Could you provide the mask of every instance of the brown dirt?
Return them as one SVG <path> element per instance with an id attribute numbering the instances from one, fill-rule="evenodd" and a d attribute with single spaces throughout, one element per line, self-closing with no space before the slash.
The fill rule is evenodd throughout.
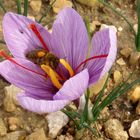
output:
<path id="1" fill-rule="evenodd" d="M 79 13 L 84 19 L 87 15 L 88 16 L 91 22 L 95 20 L 100 22 L 103 24 L 108 24 L 116 26 L 117 29 L 121 26 L 123 30 L 118 35 L 118 53 L 117 58 L 119 58 L 123 57 L 120 53 L 119 53 L 121 49 L 125 47 L 131 47 L 134 53 L 135 51 L 134 37 L 127 23 L 117 15 L 114 13 L 109 9 L 103 6 L 100 6 L 93 8 L 86 6 L 80 4 L 74 1 L 74 4 L 76 9 Z M 133 104 L 127 99 L 126 94 L 124 96 L 118 99 L 109 106 L 110 118 L 116 118 L 120 120 L 123 124 L 127 132 L 130 127 L 131 122 L 139 118 L 139 116 L 135 114 L 136 104 Z M 15 116 L 21 118 L 24 125 L 19 129 L 24 129 L 27 133 L 31 133 L 35 129 L 37 124 L 38 124 L 38 121 L 42 121 L 39 123 L 41 123 L 39 127 L 43 127 L 47 130 L 46 126 L 47 126 L 43 116 L 37 115 L 33 113 L 27 112 L 20 108 L 16 112 L 8 113 L 4 110 L 3 105 L 0 105 L 0 117 L 5 118 L 5 120 L 10 116 Z M 121 11 L 129 20 L 133 25 L 137 23 L 136 13 L 135 10 L 136 6 L 135 5 L 134 0 L 112 0 L 113 5 L 118 8 L 122 10 Z M 123 79 L 126 79 L 126 75 L 127 75 L 134 70 L 134 66 L 132 66 L 128 63 L 129 58 L 125 59 L 124 57 L 126 63 L 126 65 L 124 66 L 119 66 L 119 65 L 115 63 L 112 69 L 112 74 L 114 70 L 119 70 L 123 75 Z M 8 0 L 4 0 L 4 4 L 7 10 L 7 11 L 11 11 L 16 12 L 16 6 L 15 1 Z M 39 19 L 46 9 L 48 3 L 44 1 L 40 13 L 36 15 L 29 7 L 29 15 L 35 16 L 36 19 Z M 3 88 L 7 85 L 1 77 L 0 82 L 0 94 L 1 92 L 0 98 L 2 102 L 3 96 Z M 50 11 L 46 18 L 43 22 L 47 19 L 49 21 L 50 21 L 52 16 L 55 15 L 51 9 Z M 4 14 L 2 10 L 0 8 L 0 22 L 2 22 L 2 19 Z M 5 49 L 3 50 L 7 51 L 6 45 L 0 44 L 0 49 Z M 2 28 L 0 24 L 0 39 L 3 39 L 2 32 Z M 114 82 L 111 77 L 110 84 L 114 84 Z M 135 77 L 139 76 L 139 72 L 137 72 L 136 76 L 133 77 Z M 32 118 L 30 123 L 27 118 Z M 129 138 L 129 140 L 134 140 L 133 138 Z M 101 124 L 104 121 L 100 121 Z M 105 137 L 104 135 L 104 139 L 106 139 Z M 28 127 L 28 129 L 25 128 Z"/>

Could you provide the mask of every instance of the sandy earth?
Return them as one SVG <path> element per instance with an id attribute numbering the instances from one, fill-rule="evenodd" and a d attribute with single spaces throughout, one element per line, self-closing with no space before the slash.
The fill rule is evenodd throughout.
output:
<path id="1" fill-rule="evenodd" d="M 135 53 L 135 50 L 134 37 L 128 25 L 125 21 L 115 14 L 110 10 L 102 6 L 94 7 L 93 8 L 74 2 L 76 10 L 77 10 L 82 17 L 88 16 L 90 20 L 90 22 L 94 21 L 98 21 L 103 24 L 106 24 L 113 25 L 119 30 L 118 33 L 118 51 L 117 60 L 122 57 L 126 64 L 122 66 L 116 63 L 113 66 L 111 74 L 110 81 L 108 85 L 108 89 L 116 85 L 113 79 L 113 74 L 115 70 L 121 71 L 123 79 L 121 80 L 125 80 L 128 75 L 136 68 L 139 70 L 139 66 L 131 65 L 129 62 L 130 56 L 127 58 L 120 54 L 120 50 L 127 47 L 132 49 L 132 53 Z M 37 115 L 33 113 L 24 110 L 19 107 L 16 107 L 15 111 L 7 112 L 3 106 L 4 92 L 3 88 L 8 84 L 4 82 L 4 81 L 1 77 L 0 84 L 0 99 L 2 103 L 0 103 L 0 118 L 2 118 L 3 119 L 7 129 L 7 131 L 6 135 L 11 132 L 24 130 L 23 131 L 28 135 L 30 134 L 38 128 L 43 128 L 47 136 L 48 129 L 46 120 L 44 116 Z M 117 100 L 111 105 L 107 108 L 109 109 L 109 118 L 116 118 L 121 121 L 126 131 L 130 128 L 130 125 L 132 121 L 137 119 L 140 117 L 135 113 L 135 109 L 137 104 L 133 104 L 127 99 L 127 95 L 125 93 L 125 95 Z M 136 7 L 134 3 L 134 0 L 112 0 L 111 2 L 126 16 L 133 25 L 137 23 L 137 20 L 135 10 Z M 29 8 L 29 15 L 34 16 L 37 20 L 39 19 L 46 8 L 48 4 L 45 0 L 44 1 L 41 10 L 38 14 L 35 14 L 31 8 Z M 9 11 L 16 11 L 16 5 L 14 0 L 4 0 L 4 4 L 8 12 Z M 10 126 L 9 122 L 7 121 L 12 117 L 17 118 L 19 121 L 15 130 L 10 130 L 9 126 Z M 55 15 L 51 9 L 46 19 L 44 21 L 47 19 L 49 22 L 54 15 Z M 2 10 L 0 8 L 0 22 L 2 22 L 2 19 L 4 14 Z M 3 50 L 7 51 L 6 45 L 0 44 L 0 49 L 5 49 Z M 69 125 L 67 126 L 63 128 L 65 129 L 61 132 L 65 135 L 67 131 L 67 127 L 71 127 Z M 2 32 L 2 28 L 0 23 L 0 39 L 3 39 Z M 106 139 L 106 136 L 104 136 L 104 129 L 102 129 L 101 131 L 102 135 L 103 133 L 104 139 Z M 73 131 L 69 134 L 73 136 L 76 133 Z M 134 77 L 134 78 L 140 75 L 138 71 Z M 99 121 L 99 125 L 100 123 L 102 126 L 103 121 Z M 108 116 L 104 116 L 104 118 L 108 119 Z M 134 140 L 134 138 L 129 138 L 129 140 Z M 89 140 L 92 139 L 90 136 Z M 51 24 L 48 26 L 51 27 Z"/>

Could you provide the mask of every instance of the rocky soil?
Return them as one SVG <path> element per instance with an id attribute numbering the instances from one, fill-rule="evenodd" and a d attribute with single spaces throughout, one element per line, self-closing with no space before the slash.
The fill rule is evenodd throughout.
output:
<path id="1" fill-rule="evenodd" d="M 76 131 L 74 124 L 65 114 L 59 111 L 54 113 L 43 115 L 38 115 L 23 109 L 19 106 L 15 96 L 22 91 L 14 86 L 9 84 L 3 77 L 0 77 L 0 140 L 54 140 L 52 139 L 61 140 L 75 140 L 73 139 L 82 140 L 131 140 L 140 139 L 140 85 L 136 85 L 133 89 L 115 101 L 110 105 L 103 110 L 97 123 L 95 124 L 99 134 L 99 138 L 95 138 L 90 131 L 84 129 L 80 131 Z M 65 6 L 72 7 L 78 11 L 80 15 L 84 18 L 88 16 L 90 21 L 92 30 L 97 30 L 105 24 L 115 26 L 117 31 L 118 41 L 118 53 L 116 61 L 113 66 L 106 91 L 106 94 L 112 88 L 116 86 L 121 82 L 126 80 L 130 73 L 132 73 L 135 69 L 135 73 L 131 80 L 133 80 L 140 76 L 140 62 L 139 64 L 140 57 L 140 53 L 136 52 L 134 40 L 134 37 L 127 23 L 121 18 L 117 15 L 111 10 L 107 8 L 100 4 L 95 4 L 95 0 L 86 0 L 86 4 L 84 0 L 57 0 L 46 16 L 42 21 L 43 26 L 44 25 L 49 29 L 50 29 L 57 13 Z M 135 0 L 111 0 L 112 4 L 120 11 L 126 16 L 133 25 L 134 29 L 137 30 L 137 19 L 135 9 L 136 9 Z M 29 0 L 29 10 L 28 17 L 35 20 L 39 20 L 43 14 L 47 11 L 50 0 Z M 17 12 L 15 0 L 3 0 L 5 6 L 8 11 Z M 90 90 L 92 91 L 95 97 L 101 88 L 106 78 L 105 78 Z M 0 49 L 4 50 L 8 53 L 6 45 L 0 43 Z M 0 22 L 1 24 L 4 14 L 0 8 Z M 3 39 L 2 31 L 2 27 L 0 23 L 0 40 Z M 0 57 L 0 61 L 4 60 Z"/>

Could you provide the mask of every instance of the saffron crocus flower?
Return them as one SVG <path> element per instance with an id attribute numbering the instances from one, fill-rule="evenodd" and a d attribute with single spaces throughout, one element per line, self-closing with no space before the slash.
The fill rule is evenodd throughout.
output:
<path id="1" fill-rule="evenodd" d="M 8 59 L 0 63 L 0 74 L 11 83 L 24 90 L 24 93 L 19 94 L 18 99 L 21 106 L 26 109 L 40 114 L 44 113 L 53 112 L 61 109 L 67 105 L 72 101 L 78 98 L 83 95 L 88 86 L 95 83 L 98 80 L 110 69 L 115 59 L 116 55 L 116 32 L 110 29 L 105 29 L 96 33 L 93 38 L 91 44 L 91 50 L 89 58 L 87 60 L 88 46 L 88 37 L 86 28 L 82 19 L 78 13 L 74 9 L 70 8 L 64 8 L 58 15 L 53 25 L 52 29 L 52 33 L 50 33 L 43 27 L 37 23 L 23 16 L 12 13 L 8 13 L 4 16 L 3 23 L 3 30 L 4 38 L 9 49 L 13 56 L 13 58 L 7 56 L 4 52 L 0 51 L 0 54 Z"/>

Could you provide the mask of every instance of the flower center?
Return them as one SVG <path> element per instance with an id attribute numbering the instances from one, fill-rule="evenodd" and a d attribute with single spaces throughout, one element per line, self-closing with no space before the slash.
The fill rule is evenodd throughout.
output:
<path id="1" fill-rule="evenodd" d="M 33 73 L 37 74 L 46 78 L 50 78 L 54 86 L 58 89 L 60 89 L 65 81 L 70 78 L 67 78 L 65 77 L 63 72 L 59 64 L 60 64 L 68 71 L 69 75 L 69 77 L 73 77 L 80 67 L 83 65 L 85 66 L 86 63 L 91 60 L 99 58 L 103 58 L 108 56 L 107 54 L 103 55 L 95 56 L 87 59 L 79 64 L 75 70 L 73 70 L 69 63 L 64 59 L 60 59 L 52 53 L 49 51 L 48 47 L 42 37 L 35 24 L 33 23 L 29 25 L 29 28 L 33 31 L 40 41 L 44 49 L 33 50 L 29 52 L 26 54 L 26 58 L 39 66 L 47 75 L 42 74 L 36 71 L 26 67 L 22 65 L 17 62 L 12 58 L 8 56 L 2 51 L 0 49 L 0 56 L 2 56 L 9 60 L 11 62 L 20 67 Z M 56 72 L 56 70 L 59 70 L 59 72 Z"/>
<path id="2" fill-rule="evenodd" d="M 74 76 L 74 72 L 72 68 L 69 63 L 65 60 L 64 59 L 60 59 L 50 52 L 47 52 L 47 51 L 43 49 L 38 49 L 40 50 L 35 50 L 31 51 L 26 54 L 26 58 L 33 62 L 34 63 L 40 66 L 43 71 L 49 76 L 54 86 L 59 89 L 62 87 L 62 83 L 68 79 L 66 77 L 65 79 L 64 73 L 60 71 L 59 70 L 59 75 L 56 71 L 57 68 L 61 69 L 60 65 L 59 64 L 63 65 L 65 69 L 69 72 L 70 77 Z"/>

